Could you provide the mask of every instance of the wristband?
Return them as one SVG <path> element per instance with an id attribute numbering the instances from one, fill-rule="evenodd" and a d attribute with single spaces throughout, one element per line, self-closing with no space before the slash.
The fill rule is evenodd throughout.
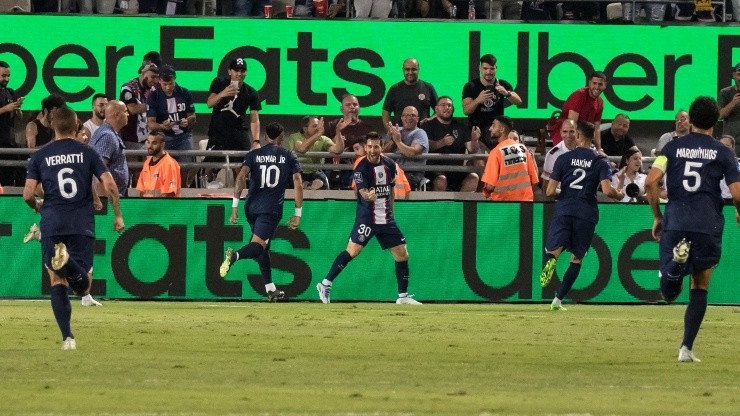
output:
<path id="1" fill-rule="evenodd" d="M 296 207 L 295 209 L 294 216 L 299 217 L 301 217 L 302 213 L 302 208 L 300 207 Z"/>
<path id="2" fill-rule="evenodd" d="M 239 202 L 240 198 L 236 197 L 233 197 L 232 202 L 232 208 L 234 208 L 238 207 Z"/>

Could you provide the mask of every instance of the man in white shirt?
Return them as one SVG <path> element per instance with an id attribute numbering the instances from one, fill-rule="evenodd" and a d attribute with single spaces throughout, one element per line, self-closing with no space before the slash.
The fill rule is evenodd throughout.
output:
<path id="1" fill-rule="evenodd" d="M 549 151 L 546 154 L 541 176 L 542 182 L 542 190 L 546 189 L 554 164 L 558 157 L 567 152 L 576 148 L 576 121 L 570 119 L 566 119 L 561 126 L 560 133 L 562 140 Z"/>

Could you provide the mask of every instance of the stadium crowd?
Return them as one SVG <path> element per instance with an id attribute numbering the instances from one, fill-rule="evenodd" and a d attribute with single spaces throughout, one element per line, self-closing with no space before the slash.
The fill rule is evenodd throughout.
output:
<path id="1" fill-rule="evenodd" d="M 372 131 L 380 132 L 384 139 L 383 151 L 394 156 L 412 190 L 480 192 L 494 200 L 533 200 L 533 194 L 541 197 L 539 177 L 546 181 L 557 158 L 575 147 L 573 136 L 578 121 L 595 125 L 594 150 L 602 155 L 613 157 L 612 170 L 615 186 L 620 190 L 632 184 L 644 190 L 643 155 L 656 156 L 668 142 L 689 132 L 689 124 L 685 110 L 677 111 L 674 131 L 665 133 L 649 148 L 640 149 L 630 135 L 630 116 L 622 112 L 602 128 L 603 93 L 608 83 L 607 76 L 598 70 L 589 76 L 585 86 L 574 91 L 547 124 L 547 138 L 540 138 L 540 165 L 536 166 L 534 153 L 522 143 L 513 120 L 504 114 L 507 107 L 523 103 L 513 84 L 496 76 L 499 64 L 493 54 L 484 54 L 479 61 L 479 76 L 462 84 L 462 117 L 455 118 L 455 109 L 450 95 L 439 96 L 433 84 L 420 78 L 420 63 L 412 57 L 402 63 L 402 79 L 388 88 L 382 108 L 382 124 L 362 119 L 360 101 L 351 93 L 342 97 L 339 109 L 342 116 L 328 120 L 307 114 L 282 145 L 297 153 L 302 162 L 325 167 L 341 162 L 352 164 L 356 159 L 310 157 L 311 152 L 331 152 L 338 156 L 347 151 L 363 157 L 365 135 Z M 122 85 L 118 98 L 94 94 L 91 101 L 91 118 L 79 127 L 84 140 L 98 150 L 113 174 L 122 196 L 126 196 L 128 188 L 139 188 L 141 168 L 129 169 L 130 162 L 144 162 L 146 171 L 170 150 L 204 149 L 248 151 L 261 140 L 260 119 L 261 101 L 258 91 L 247 83 L 247 61 L 242 58 L 231 60 L 227 75 L 214 78 L 209 89 L 207 104 L 212 110 L 207 138 L 196 144 L 192 128 L 197 122 L 191 91 L 178 83 L 176 69 L 162 62 L 158 53 L 153 51 L 145 54 L 138 75 Z M 40 103 L 41 110 L 23 118 L 20 108 L 24 101 L 9 86 L 11 67 L 0 61 L 0 143 L 5 147 L 40 148 L 53 138 L 50 115 L 54 109 L 65 105 L 65 98 L 52 94 Z M 732 145 L 740 133 L 740 66 L 740 62 L 730 70 L 734 83 L 718 93 L 718 100 L 726 141 Z M 218 169 L 181 169 L 177 180 L 168 176 L 167 189 L 143 190 L 146 195 L 180 195 L 172 186 L 221 188 L 227 185 L 226 172 L 218 176 Z M 352 185 L 351 171 L 310 167 L 305 170 L 304 189 L 350 189 Z M 0 185 L 22 185 L 24 178 L 23 168 L 0 167 Z M 125 152 L 146 148 L 155 158 L 149 162 Z M 25 138 L 15 138 L 14 126 L 26 118 Z M 176 163 L 192 162 L 191 156 L 166 157 Z M 632 192 L 624 201 L 642 201 L 641 192 Z M 487 157 L 460 159 L 452 155 L 487 155 Z M 451 157 L 427 161 L 427 155 L 446 155 Z M 551 137 L 553 147 L 545 150 L 544 142 Z M 406 191 L 399 194 L 402 198 L 409 196 Z"/>
<path id="2" fill-rule="evenodd" d="M 2 12 L 10 11 L 48 13 L 115 14 L 137 15 L 141 14 L 276 17 L 358 18 L 461 19 L 518 20 L 608 21 L 641 22 L 657 23 L 667 21 L 686 22 L 690 21 L 707 22 L 733 20 L 739 21 L 740 0 L 729 0 L 723 3 L 713 4 L 710 0 L 643 2 L 574 1 L 555 1 L 541 0 L 525 1 L 503 0 L 272 0 L 171 0 L 164 1 L 147 0 L 6 0 Z"/>

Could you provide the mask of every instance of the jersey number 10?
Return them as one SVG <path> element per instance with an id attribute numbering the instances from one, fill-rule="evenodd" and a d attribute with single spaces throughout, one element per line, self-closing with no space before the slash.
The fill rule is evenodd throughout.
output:
<path id="1" fill-rule="evenodd" d="M 261 183 L 260 188 L 266 188 L 264 187 L 272 188 L 276 187 L 278 183 L 280 175 L 280 169 L 275 165 L 270 165 L 268 166 L 262 165 L 259 166 L 261 173 Z"/>

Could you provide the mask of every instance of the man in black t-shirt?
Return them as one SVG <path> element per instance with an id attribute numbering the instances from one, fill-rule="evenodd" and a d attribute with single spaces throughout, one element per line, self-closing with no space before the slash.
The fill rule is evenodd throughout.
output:
<path id="1" fill-rule="evenodd" d="M 4 61 L 0 61 L 0 148 L 11 148 L 18 147 L 15 138 L 14 128 L 15 126 L 15 120 L 21 118 L 22 114 L 20 108 L 22 104 L 24 97 L 16 97 L 15 91 L 7 86 L 10 76 L 10 66 Z M 2 167 L 0 170 L 0 185 L 11 186 L 15 184 L 16 178 L 19 182 L 23 177 L 22 168 Z M 17 160 L 18 156 L 4 156 L 3 160 Z"/>
<path id="2" fill-rule="evenodd" d="M 610 128 L 601 134 L 601 144 L 603 152 L 609 156 L 622 156 L 630 149 L 639 150 L 632 139 L 629 135 L 630 120 L 628 116 L 624 114 L 618 114 L 613 121 Z"/>
<path id="3" fill-rule="evenodd" d="M 419 79 L 419 65 L 417 60 L 413 58 L 409 58 L 404 61 L 403 66 L 404 79 L 390 87 L 387 93 L 383 106 L 382 115 L 383 124 L 388 131 L 388 123 L 391 122 L 395 125 L 401 123 L 401 115 L 404 109 L 408 106 L 412 106 L 417 109 L 419 116 L 419 120 L 423 120 L 430 116 L 432 108 L 436 105 L 437 99 L 437 94 L 432 84 Z"/>

